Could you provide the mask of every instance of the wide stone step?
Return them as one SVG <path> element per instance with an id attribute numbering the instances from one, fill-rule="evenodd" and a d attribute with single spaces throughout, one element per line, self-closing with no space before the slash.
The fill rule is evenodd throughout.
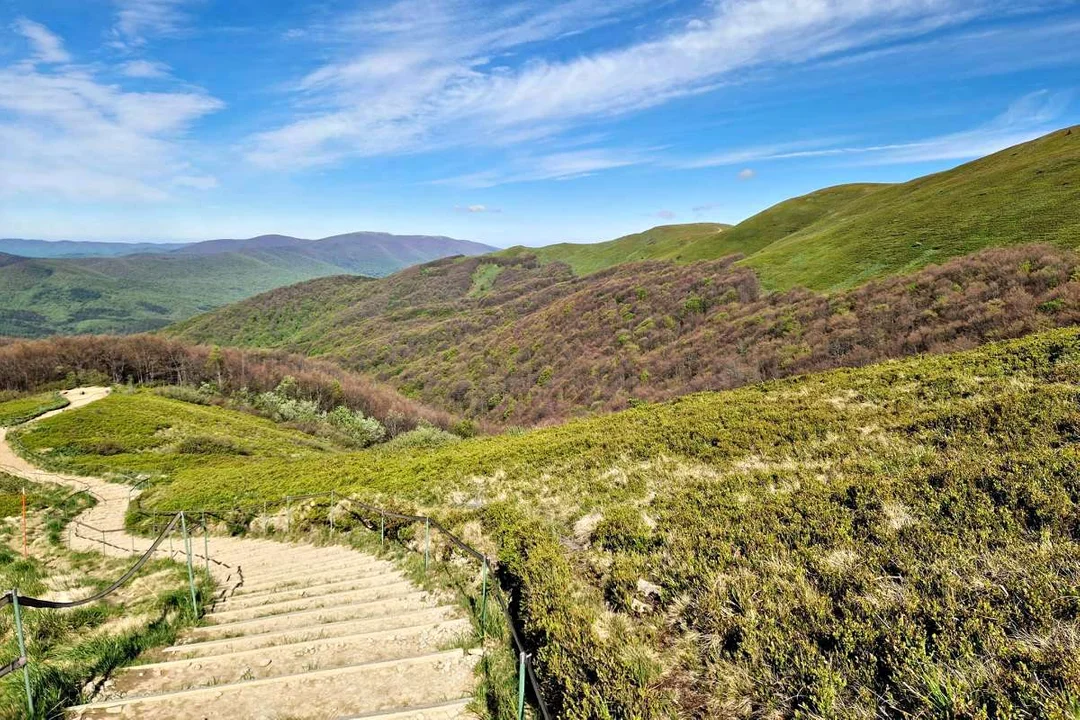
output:
<path id="1" fill-rule="evenodd" d="M 366 588 L 377 587 L 402 581 L 403 577 L 400 573 L 392 572 L 383 574 L 356 578 L 350 578 L 330 583 L 323 583 L 298 587 L 290 590 L 271 590 L 256 594 L 236 595 L 229 598 L 227 602 L 221 609 L 235 609 L 258 606 L 265 604 L 326 594 Z"/>
<path id="2" fill-rule="evenodd" d="M 293 675 L 164 693 L 142 697 L 130 697 L 73 707 L 68 711 L 71 717 L 80 720 L 125 716 L 145 720 L 203 720 L 207 718 L 229 718 L 233 720 L 271 720 L 277 718 L 311 720 L 380 713 L 388 715 L 464 699 L 472 686 L 472 671 L 480 656 L 454 650 L 409 659 L 357 665 Z"/>
<path id="3" fill-rule="evenodd" d="M 312 585 L 336 582 L 344 580 L 364 578 L 386 574 L 393 571 L 392 566 L 380 567 L 361 570 L 335 568 L 327 569 L 313 569 L 309 572 L 270 576 L 251 575 L 243 569 L 244 582 L 236 591 L 235 596 L 240 597 L 274 591 L 292 590 Z"/>
<path id="4" fill-rule="evenodd" d="M 222 608 L 206 616 L 207 621 L 213 624 L 217 624 L 323 607 L 330 607 L 348 604 L 369 602 L 385 598 L 397 597 L 409 593 L 414 587 L 409 581 L 402 580 L 397 582 L 378 586 L 334 593 L 304 597 L 242 608 L 231 609 L 226 601 Z"/>
<path id="5" fill-rule="evenodd" d="M 134 666 L 118 672 L 107 689 L 109 697 L 138 696 L 323 670 L 352 665 L 410 658 L 439 652 L 459 643 L 471 633 L 472 625 L 466 619 L 452 622 L 347 636 L 338 636 L 303 642 L 279 645 L 205 657 Z"/>
<path id="6" fill-rule="evenodd" d="M 160 650 L 161 658 L 165 660 L 202 657 L 325 638 L 407 628 L 418 626 L 429 626 L 460 621 L 461 610 L 450 605 L 346 621 L 309 625 L 270 632 L 196 642 L 185 642 Z"/>
<path id="7" fill-rule="evenodd" d="M 388 571 L 393 567 L 388 563 L 367 559 L 362 556 L 331 561 L 321 561 L 314 558 L 292 564 L 283 564 L 278 566 L 254 567 L 242 561 L 238 563 L 247 577 L 258 578 L 259 582 L 268 582 L 277 580 L 281 578 L 289 578 L 330 571 L 350 571 L 358 573 L 369 573 L 376 570 Z"/>
<path id="8" fill-rule="evenodd" d="M 193 637 L 214 638 L 232 637 L 348 620 L 368 618 L 413 611 L 436 606 L 433 597 L 427 592 L 418 591 L 405 595 L 364 603 L 354 603 L 341 606 L 300 611 L 193 628 L 191 632 Z"/>

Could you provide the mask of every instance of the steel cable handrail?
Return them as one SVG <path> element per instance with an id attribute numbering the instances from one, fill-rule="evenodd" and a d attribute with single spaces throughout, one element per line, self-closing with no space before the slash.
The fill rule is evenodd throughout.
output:
<path id="1" fill-rule="evenodd" d="M 384 509 L 349 496 L 342 496 L 333 491 L 300 495 L 288 495 L 283 499 L 234 505 L 231 510 L 238 512 L 262 509 L 266 511 L 270 505 L 280 506 L 283 501 L 287 507 L 293 502 L 327 497 L 331 498 L 340 497 L 344 501 L 386 518 L 390 518 L 425 524 L 430 531 L 431 526 L 444 535 L 457 548 L 482 563 L 485 573 L 491 568 L 497 568 L 499 564 L 480 551 L 463 541 L 437 520 L 428 516 L 407 514 Z M 518 628 L 502 589 L 495 583 L 500 592 L 494 593 L 498 604 L 507 622 L 513 644 L 518 651 L 522 666 L 529 679 L 537 705 L 543 720 L 551 720 L 552 716 L 541 691 L 541 687 L 532 660 L 532 655 L 528 652 L 522 632 Z M 136 497 L 134 504 L 136 513 L 151 517 L 169 516 L 167 512 L 144 510 L 141 506 L 140 497 Z M 230 510 L 213 510 L 202 509 L 187 512 L 199 513 L 227 521 L 225 516 Z M 354 517 L 361 520 L 365 519 L 353 512 Z"/>

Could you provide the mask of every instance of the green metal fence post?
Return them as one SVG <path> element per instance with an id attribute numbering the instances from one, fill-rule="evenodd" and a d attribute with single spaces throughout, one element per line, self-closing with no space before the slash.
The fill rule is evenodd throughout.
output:
<path id="1" fill-rule="evenodd" d="M 525 672 L 526 654 L 522 651 L 519 656 L 518 681 L 518 720 L 524 720 L 525 712 Z"/>
<path id="2" fill-rule="evenodd" d="M 206 572 L 209 577 L 210 574 L 210 563 L 208 539 L 209 535 L 208 526 L 206 520 L 205 510 L 202 514 L 202 521 L 204 532 L 204 556 Z"/>
<path id="3" fill-rule="evenodd" d="M 425 544 L 424 567 L 425 573 L 427 572 L 429 563 L 430 547 L 430 519 L 425 519 L 426 530 L 425 535 Z"/>
<path id="4" fill-rule="evenodd" d="M 380 511 L 380 544 L 381 548 L 385 548 L 385 514 Z"/>
<path id="5" fill-rule="evenodd" d="M 105 530 L 101 530 L 102 540 L 102 553 L 105 554 L 106 552 L 106 539 L 105 534 L 106 536 Z"/>
<path id="6" fill-rule="evenodd" d="M 485 557 L 482 567 L 482 597 L 480 613 L 480 626 L 482 639 L 486 639 L 486 612 L 488 589 L 488 563 Z"/>
<path id="7" fill-rule="evenodd" d="M 185 514 L 181 511 L 180 516 L 183 536 L 187 558 L 187 566 L 192 607 L 195 617 L 198 617 L 198 606 L 194 580 L 192 550 L 190 538 L 187 529 Z"/>
<path id="8" fill-rule="evenodd" d="M 28 666 L 29 662 L 26 652 L 24 632 L 22 622 L 20 606 L 18 600 L 18 589 L 12 589 L 12 602 L 14 613 L 18 646 L 20 655 L 25 661 L 23 668 L 23 674 L 26 697 L 30 717 L 34 716 L 34 706 Z"/>

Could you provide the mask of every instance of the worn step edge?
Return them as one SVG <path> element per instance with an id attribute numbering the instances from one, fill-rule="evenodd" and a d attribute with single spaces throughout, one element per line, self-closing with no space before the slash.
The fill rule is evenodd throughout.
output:
<path id="1" fill-rule="evenodd" d="M 238 590 L 237 596 L 246 596 L 250 594 L 260 594 L 280 589 L 294 589 L 294 586 L 305 583 L 323 583 L 354 578 L 363 578 L 377 576 L 391 572 L 395 569 L 389 565 L 384 568 L 374 568 L 366 572 L 351 571 L 347 568 L 316 569 L 304 574 L 297 573 L 271 578 L 252 574 L 242 569 L 244 582 Z"/>
<path id="2" fill-rule="evenodd" d="M 314 570 L 321 571 L 351 571 L 362 572 L 390 567 L 390 564 L 383 561 L 362 561 L 346 559 L 321 562 L 314 557 L 306 560 L 286 563 L 254 566 L 239 559 L 236 564 L 243 568 L 245 573 L 271 579 L 281 577 L 309 573 Z M 212 550 L 210 556 L 214 558 Z"/>
<path id="3" fill-rule="evenodd" d="M 274 684 L 282 684 L 296 680 L 307 680 L 366 672 L 402 665 L 420 665 L 445 659 L 453 659 L 467 654 L 460 650 L 450 650 L 398 660 L 382 661 L 346 666 L 342 667 L 254 680 L 141 696 L 133 696 L 69 707 L 66 711 L 73 713 L 102 709 L 138 703 L 147 703 L 167 701 L 173 699 L 234 691 Z"/>
<path id="4" fill-rule="evenodd" d="M 268 603 L 252 605 L 247 607 L 231 608 L 227 601 L 205 617 L 210 620 L 240 616 L 251 613 L 260 613 L 254 617 L 275 615 L 290 611 L 283 608 L 307 603 L 313 607 L 315 603 L 325 601 L 336 605 L 323 605 L 326 607 L 364 602 L 365 598 L 374 600 L 383 597 L 393 597 L 399 594 L 395 590 L 415 587 L 409 580 L 403 580 L 396 582 L 370 587 L 316 595 L 305 596 Z M 293 609 L 303 609 L 301 606 Z"/>
<path id="5" fill-rule="evenodd" d="M 401 613 L 394 612 L 357 619 L 350 619 L 326 623 L 315 623 L 292 628 L 261 633 L 178 644 L 162 649 L 167 653 L 175 653 L 198 652 L 216 645 L 224 645 L 251 642 L 259 642 L 293 634 L 297 635 L 317 629 L 335 630 L 350 625 L 355 625 L 384 623 L 389 619 L 403 619 L 408 620 L 419 617 L 439 616 L 438 620 L 425 620 L 411 624 L 405 624 L 391 628 L 399 630 L 417 626 L 432 625 L 464 619 L 454 614 L 461 612 L 459 607 L 450 605 L 443 605 Z M 368 632 L 381 632 L 376 629 Z M 213 657 L 209 655 L 199 657 Z"/>
<path id="6" fill-rule="evenodd" d="M 268 655 L 279 652 L 288 654 L 305 648 L 333 643 L 356 645 L 365 642 L 408 635 L 412 637 L 440 629 L 440 625 L 444 625 L 447 632 L 472 629 L 471 623 L 465 620 L 453 621 L 461 626 L 455 628 L 451 622 L 417 626 L 349 635 L 334 636 L 213 655 L 179 659 L 155 663 L 128 666 L 117 672 L 116 677 L 149 671 L 179 669 L 212 661 L 224 661 L 239 660 L 252 655 Z M 446 652 L 442 650 L 427 649 L 429 650 L 364 662 L 372 664 L 381 662 L 406 661 L 416 657 L 425 657 L 435 652 Z"/>
<path id="7" fill-rule="evenodd" d="M 230 625 L 250 620 L 268 619 L 293 615 L 301 612 L 318 611 L 330 611 L 350 607 L 361 607 L 371 604 L 399 599 L 413 594 L 427 592 L 416 588 L 407 583 L 402 583 L 402 588 L 377 597 L 360 600 L 341 599 L 331 600 L 330 604 L 307 607 L 278 608 L 279 612 L 258 613 L 261 607 L 235 611 L 231 613 L 213 613 L 206 615 L 205 619 L 210 627 L 217 627 Z M 248 613 L 257 612 L 253 615 L 242 615 L 237 618 L 237 613 Z"/>
<path id="8" fill-rule="evenodd" d="M 412 599 L 423 601 L 429 598 L 432 594 L 418 590 L 411 593 L 403 594 L 389 598 L 384 598 L 364 603 L 352 603 L 339 606 L 326 607 L 247 619 L 223 623 L 204 625 L 193 628 L 192 632 L 205 632 L 226 630 L 240 626 L 273 620 L 277 621 L 347 609 L 360 609 L 381 604 L 390 606 L 395 601 Z"/>
<path id="9" fill-rule="evenodd" d="M 426 712 L 451 711 L 455 710 L 464 711 L 472 701 L 469 697 L 461 700 L 455 700 L 444 703 L 424 706 L 413 706 L 385 711 L 378 711 L 372 714 L 351 715 L 345 720 L 415 720 L 424 716 Z"/>
<path id="10" fill-rule="evenodd" d="M 381 581 L 387 584 L 397 582 L 404 578 L 399 572 L 389 572 L 384 574 L 357 578 L 348 578 L 329 583 L 323 583 L 289 589 L 270 590 L 265 592 L 230 596 L 229 601 L 230 607 L 242 607 L 257 606 L 267 598 L 297 593 L 320 593 L 325 590 L 333 590 L 336 586 L 349 585 L 358 585 L 357 589 L 364 587 L 377 587 Z M 312 597 L 316 595 L 301 595 L 297 597 Z"/>

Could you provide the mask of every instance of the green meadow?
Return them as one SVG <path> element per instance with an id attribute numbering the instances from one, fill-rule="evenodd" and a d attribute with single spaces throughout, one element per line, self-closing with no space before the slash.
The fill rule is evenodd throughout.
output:
<path id="1" fill-rule="evenodd" d="M 251 453 L 185 456 L 170 434 L 188 416 L 190 432 L 232 434 L 241 420 L 221 409 L 190 406 L 143 392 L 118 396 L 19 433 L 22 451 L 81 472 L 153 473 L 164 478 L 145 497 L 150 507 L 227 509 L 237 502 L 333 489 L 435 514 L 500 558 L 502 583 L 520 594 L 519 612 L 547 690 L 569 717 L 668 717 L 678 714 L 864 718 L 877 712 L 916 717 L 1075 717 L 1080 705 L 1080 330 L 1068 328 L 952 355 L 926 356 L 689 397 L 544 429 L 468 440 L 430 449 L 386 447 L 351 453 L 335 453 L 256 419 L 242 418 L 263 437 L 236 434 Z M 280 452 L 281 431 L 293 445 Z M 119 444 L 100 453 L 105 437 Z"/>

